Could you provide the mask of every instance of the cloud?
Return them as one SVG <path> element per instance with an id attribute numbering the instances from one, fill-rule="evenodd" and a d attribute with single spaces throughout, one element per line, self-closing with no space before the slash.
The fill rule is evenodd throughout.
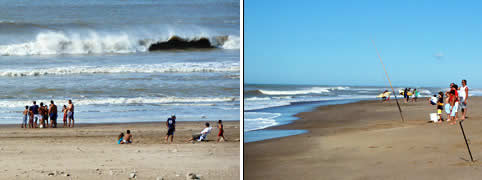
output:
<path id="1" fill-rule="evenodd" d="M 444 58 L 444 54 L 441 52 L 437 52 L 439 53 L 436 53 L 432 56 L 438 60 L 440 60 Z"/>

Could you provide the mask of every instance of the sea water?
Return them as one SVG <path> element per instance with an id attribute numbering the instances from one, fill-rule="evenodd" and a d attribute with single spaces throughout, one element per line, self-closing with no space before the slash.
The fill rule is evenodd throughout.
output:
<path id="1" fill-rule="evenodd" d="M 220 0 L 197 1 L 193 0 L 177 1 L 173 0 L 161 1 L 140 0 L 136 1 L 112 0 L 96 1 L 92 0 L 80 1 L 66 1 L 62 0 L 44 1 L 27 0 L 23 1 L 0 1 L 0 124 L 20 123 L 22 110 L 33 101 L 48 103 L 53 99 L 60 109 L 71 98 L 76 108 L 76 123 L 163 121 L 172 114 L 176 114 L 179 121 L 239 120 L 240 90 L 240 53 L 239 49 L 240 23 L 240 1 Z M 192 49 L 148 52 L 148 48 L 152 43 L 163 42 L 176 35 L 186 40 L 209 39 L 215 49 Z"/>

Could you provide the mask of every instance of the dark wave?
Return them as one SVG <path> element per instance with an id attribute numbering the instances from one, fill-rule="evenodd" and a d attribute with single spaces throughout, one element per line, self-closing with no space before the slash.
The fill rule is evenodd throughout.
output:
<path id="1" fill-rule="evenodd" d="M 190 40 L 186 39 L 176 36 L 172 36 L 168 41 L 158 42 L 150 45 L 148 49 L 150 51 L 174 50 L 179 49 L 183 50 L 186 49 L 208 49 L 219 48 L 215 45 L 222 44 L 227 40 L 227 36 L 221 36 L 214 38 L 215 42 L 211 42 L 211 40 L 207 38 L 203 37 L 196 39 Z"/>
<path id="2" fill-rule="evenodd" d="M 262 91 L 257 90 L 247 90 L 249 91 L 244 91 L 244 96 L 253 96 L 260 95 L 264 95 L 264 94 L 260 92 Z"/>

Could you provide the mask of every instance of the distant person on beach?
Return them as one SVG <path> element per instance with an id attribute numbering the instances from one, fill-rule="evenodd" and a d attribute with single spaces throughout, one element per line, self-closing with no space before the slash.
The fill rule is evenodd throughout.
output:
<path id="1" fill-rule="evenodd" d="M 67 117 L 68 113 L 67 106 L 65 105 L 63 105 L 63 107 L 62 111 L 64 115 L 63 116 L 63 126 L 64 128 L 67 127 Z"/>
<path id="2" fill-rule="evenodd" d="M 123 139 L 124 135 L 125 134 L 121 132 L 117 139 L 117 143 L 120 144 L 124 144 Z"/>
<path id="3" fill-rule="evenodd" d="M 438 94 L 437 101 L 437 113 L 439 120 L 439 122 L 442 122 L 443 121 L 442 114 L 443 107 L 444 103 L 443 97 L 443 93 L 441 90 Z"/>
<path id="4" fill-rule="evenodd" d="M 205 128 L 198 134 L 194 134 L 193 133 L 192 138 L 189 139 L 188 142 L 190 141 L 191 142 L 198 141 L 202 141 L 206 139 L 208 134 L 211 132 L 212 128 L 208 122 L 205 123 Z"/>
<path id="5" fill-rule="evenodd" d="M 462 118 L 461 118 L 463 121 L 466 117 L 467 107 L 467 103 L 469 88 L 467 86 L 467 82 L 464 78 L 461 83 L 462 83 L 462 87 L 459 88 L 459 93 L 458 93 L 460 97 L 460 106 L 462 114 Z"/>
<path id="6" fill-rule="evenodd" d="M 404 95 L 405 102 L 408 102 L 408 88 L 405 88 L 403 94 L 404 92 L 403 96 Z"/>
<path id="7" fill-rule="evenodd" d="M 413 95 L 412 102 L 416 102 L 418 98 L 419 94 L 419 90 L 418 92 L 417 89 L 414 89 L 412 95 Z"/>
<path id="8" fill-rule="evenodd" d="M 223 141 L 227 141 L 226 140 L 224 136 L 224 127 L 221 119 L 220 121 L 219 119 L 218 124 L 219 131 L 218 135 L 217 142 L 221 142 L 220 141 L 222 137 Z"/>
<path id="9" fill-rule="evenodd" d="M 49 101 L 51 102 L 50 107 L 48 111 L 48 115 L 49 113 L 51 124 L 50 122 L 50 127 L 57 128 L 57 118 L 58 114 L 57 110 L 57 106 L 55 105 L 53 100 Z"/>
<path id="10" fill-rule="evenodd" d="M 33 123 L 33 128 L 37 128 L 37 124 L 40 119 L 39 111 L 39 107 L 36 103 L 36 101 L 33 101 L 33 105 L 32 106 L 31 105 L 29 110 L 32 115 L 33 120 L 34 124 Z"/>
<path id="11" fill-rule="evenodd" d="M 432 95 L 434 96 L 430 98 L 429 101 L 431 105 L 437 105 L 437 101 L 438 101 L 437 95 Z"/>
<path id="12" fill-rule="evenodd" d="M 122 142 L 123 140 L 123 144 L 131 144 L 132 142 L 132 138 L 133 140 L 131 133 L 130 135 L 130 130 L 127 130 L 125 135 L 124 136 Z"/>
<path id="13" fill-rule="evenodd" d="M 168 129 L 168 131 L 165 138 L 166 143 L 169 143 L 169 136 L 170 138 L 170 143 L 174 142 L 173 141 L 174 133 L 175 131 L 176 117 L 174 114 L 169 118 L 168 118 L 166 122 L 166 126 Z"/>
<path id="14" fill-rule="evenodd" d="M 45 127 L 44 122 L 45 121 L 44 110 L 43 102 L 40 103 L 39 111 L 40 117 L 39 124 L 39 128 L 43 128 Z"/>
<path id="15" fill-rule="evenodd" d="M 48 128 L 49 126 L 49 110 L 46 104 L 42 107 L 44 108 L 43 114 L 44 122 L 44 128 Z"/>
<path id="16" fill-rule="evenodd" d="M 452 123 L 449 124 L 454 125 L 456 123 L 457 117 L 456 117 L 458 106 L 458 97 L 456 95 L 456 90 L 451 90 L 449 93 L 448 102 L 450 106 L 448 111 L 449 116 L 447 121 Z"/>
<path id="17" fill-rule="evenodd" d="M 27 124 L 29 113 L 28 106 L 25 106 L 25 109 L 22 114 L 23 114 L 23 119 L 22 123 L 21 128 L 27 128 Z"/>
<path id="18" fill-rule="evenodd" d="M 69 127 L 73 128 L 74 126 L 74 106 L 72 102 L 72 100 L 68 100 L 68 105 L 67 109 L 68 113 L 67 116 L 69 121 L 68 123 L 68 127 Z"/>

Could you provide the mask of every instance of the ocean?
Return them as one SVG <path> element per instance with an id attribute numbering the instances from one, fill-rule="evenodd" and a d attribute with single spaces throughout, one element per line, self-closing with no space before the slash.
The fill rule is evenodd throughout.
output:
<path id="1" fill-rule="evenodd" d="M 0 0 L 0 124 L 12 124 L 21 122 L 21 113 L 26 105 L 31 105 L 33 100 L 46 103 L 53 99 L 60 108 L 71 98 L 76 108 L 76 123 L 107 123 L 158 121 L 164 121 L 172 114 L 176 114 L 178 121 L 239 120 L 240 102 L 240 2 L 228 0 L 208 0 L 204 1 L 190 0 L 179 1 L 173 0 L 160 1 L 142 0 L 135 1 L 115 0 L 96 1 L 92 0 L 80 1 L 63 0 L 43 1 L 28 0 L 16 1 L 8 1 Z M 207 39 L 212 47 L 182 49 L 181 46 L 200 40 Z M 149 51 L 150 47 L 157 43 L 165 43 L 172 49 Z M 177 44 L 169 41 L 172 37 L 177 37 L 185 41 Z"/>
<path id="2" fill-rule="evenodd" d="M 297 113 L 310 111 L 316 107 L 330 105 L 352 103 L 364 100 L 377 100 L 376 96 L 386 90 L 391 91 L 390 87 L 372 86 L 338 86 L 316 85 L 275 85 L 253 84 L 244 84 L 244 143 L 305 133 L 305 130 L 267 130 L 266 128 L 290 123 L 298 119 L 294 117 Z M 427 97 L 432 96 L 440 91 L 446 92 L 450 83 L 447 83 L 447 87 L 413 87 L 407 86 L 407 88 L 416 88 L 420 93 L 420 97 L 419 101 L 427 101 Z M 482 89 L 471 89 L 468 96 L 482 96 Z M 406 87 L 394 87 L 395 91 L 398 92 Z M 402 96 L 397 95 L 397 99 L 401 100 Z M 395 98 L 392 93 L 391 98 Z"/>

